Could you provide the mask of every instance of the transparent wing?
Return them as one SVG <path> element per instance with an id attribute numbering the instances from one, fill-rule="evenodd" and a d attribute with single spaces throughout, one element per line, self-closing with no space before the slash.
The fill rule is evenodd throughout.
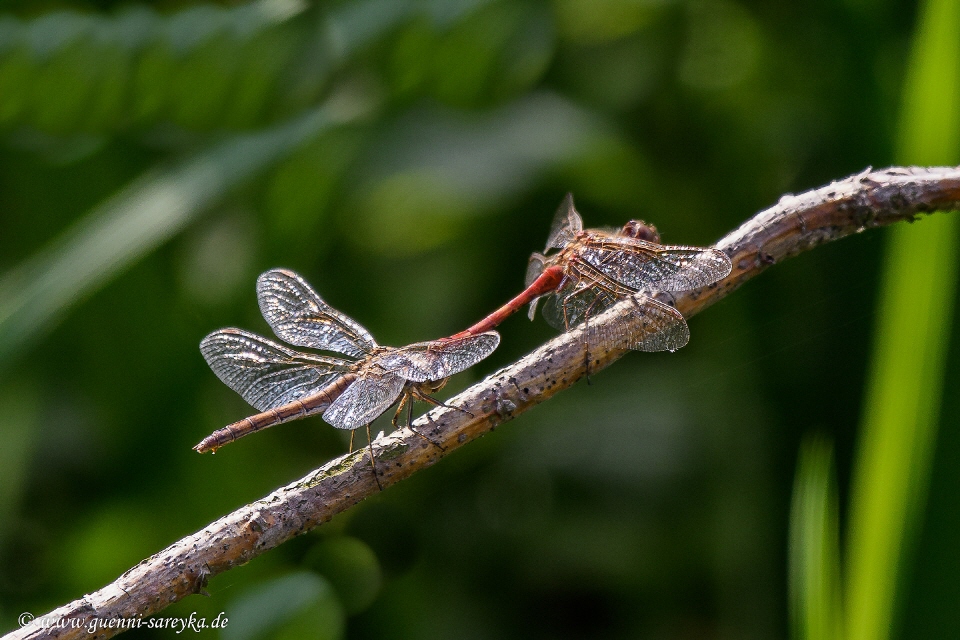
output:
<path id="1" fill-rule="evenodd" d="M 538 252 L 534 252 L 529 258 L 528 265 L 525 277 L 525 288 L 530 286 L 543 272 L 545 268 L 546 257 Z M 528 316 L 532 321 L 535 316 L 537 307 L 540 297 L 536 297 L 530 303 L 528 312 Z"/>
<path id="2" fill-rule="evenodd" d="M 566 331 L 578 325 L 589 315 L 597 315 L 616 302 L 616 298 L 601 289 L 585 287 L 571 287 L 552 295 L 548 296 L 543 307 L 542 315 L 549 325 L 561 332 Z"/>
<path id="3" fill-rule="evenodd" d="M 385 372 L 378 375 L 368 371 L 367 375 L 356 380 L 327 409 L 323 415 L 325 421 L 337 428 L 353 430 L 370 423 L 390 407 L 400 395 L 406 382 L 400 375 L 392 372 Z"/>
<path id="4" fill-rule="evenodd" d="M 397 374 L 410 381 L 419 382 L 441 380 L 466 369 L 490 355 L 500 343 L 500 336 L 494 330 L 477 335 L 417 343 L 404 347 L 390 350 L 375 357 L 375 362 L 383 368 Z"/>
<path id="5" fill-rule="evenodd" d="M 575 208 L 572 193 L 567 193 L 556 213 L 552 223 L 545 250 L 548 251 L 552 248 L 561 249 L 573 241 L 577 233 L 583 229 L 582 219 Z"/>
<path id="6" fill-rule="evenodd" d="M 221 329 L 205 337 L 200 344 L 201 353 L 215 374 L 229 387 L 238 393 L 250 404 L 260 411 L 266 411 L 317 392 L 350 368 L 350 363 L 340 359 L 301 353 L 251 333 L 237 329 Z"/>
<path id="7" fill-rule="evenodd" d="M 716 249 L 661 245 L 623 236 L 595 236 L 585 243 L 580 255 L 583 261 L 619 283 L 635 290 L 685 291 L 709 285 L 727 276 L 732 268 L 730 260 L 723 252 Z"/>
<path id="8" fill-rule="evenodd" d="M 620 300 L 634 294 L 634 290 L 623 286 L 585 262 L 574 262 L 566 266 L 564 279 L 554 295 L 548 297 L 543 309 L 543 315 L 548 324 L 560 331 L 565 331 L 577 325 L 590 315 L 596 315 Z"/>
<path id="9" fill-rule="evenodd" d="M 544 272 L 546 261 L 546 257 L 538 252 L 534 252 L 530 257 L 528 261 L 528 265 L 525 276 L 524 286 L 528 287 Z"/>
<path id="10" fill-rule="evenodd" d="M 332 351 L 358 358 L 364 357 L 377 346 L 372 336 L 358 323 L 329 306 L 300 276 L 288 270 L 274 269 L 260 275 L 257 282 L 257 293 L 261 312 L 277 336 L 290 344 L 322 350 Z"/>
<path id="11" fill-rule="evenodd" d="M 675 308 L 641 294 L 632 294 L 623 289 L 611 289 L 600 286 L 583 286 L 582 281 L 579 286 L 570 286 L 549 297 L 543 309 L 544 317 L 550 325 L 561 331 L 569 330 L 598 315 L 621 300 L 630 299 L 633 303 L 631 322 L 613 325 L 594 325 L 588 322 L 585 329 L 587 342 L 593 344 L 608 343 L 615 347 L 651 352 L 658 351 L 675 351 L 689 342 L 689 330 L 684 318 Z"/>
<path id="12" fill-rule="evenodd" d="M 640 294 L 627 298 L 632 302 L 631 321 L 623 323 L 608 323 L 604 325 L 587 324 L 585 330 L 585 338 L 589 344 L 608 344 L 615 347 L 649 352 L 674 351 L 686 345 L 689 340 L 689 329 L 683 316 L 675 308 Z"/>

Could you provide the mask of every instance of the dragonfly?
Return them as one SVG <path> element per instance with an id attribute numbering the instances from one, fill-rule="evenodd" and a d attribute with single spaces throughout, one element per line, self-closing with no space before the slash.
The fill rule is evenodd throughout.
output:
<path id="1" fill-rule="evenodd" d="M 671 306 L 650 296 L 656 292 L 680 292 L 707 286 L 727 276 L 733 268 L 729 257 L 718 249 L 660 244 L 660 237 L 655 227 L 641 221 L 631 220 L 618 230 L 584 229 L 582 218 L 575 208 L 572 194 L 568 193 L 558 209 L 551 227 L 544 254 L 535 252 L 530 258 L 523 292 L 468 329 L 452 337 L 475 335 L 490 330 L 524 306 L 529 304 L 529 317 L 533 320 L 539 302 L 544 298 L 543 314 L 548 323 L 558 330 L 567 331 L 623 299 L 631 299 L 634 304 L 631 312 L 639 320 L 640 330 L 628 330 L 622 325 L 616 324 L 595 328 L 591 336 L 608 341 L 617 346 L 643 351 L 675 351 L 689 342 L 689 329 L 681 313 Z"/>
<path id="2" fill-rule="evenodd" d="M 241 329 L 224 328 L 207 335 L 200 343 L 201 353 L 217 377 L 260 412 L 217 430 L 194 447 L 199 453 L 213 451 L 239 438 L 275 425 L 321 413 L 324 420 L 336 428 L 351 430 L 350 452 L 356 428 L 366 426 L 369 444 L 371 422 L 401 399 L 393 420 L 394 427 L 405 404 L 408 408 L 408 425 L 413 399 L 447 407 L 431 396 L 445 385 L 447 378 L 483 360 L 499 346 L 500 335 L 493 331 L 418 343 L 399 348 L 379 346 L 367 330 L 357 322 L 328 305 L 300 276 L 290 270 L 274 269 L 259 275 L 256 288 L 260 311 L 278 338 L 291 345 L 340 354 L 335 356 L 302 352 Z"/>

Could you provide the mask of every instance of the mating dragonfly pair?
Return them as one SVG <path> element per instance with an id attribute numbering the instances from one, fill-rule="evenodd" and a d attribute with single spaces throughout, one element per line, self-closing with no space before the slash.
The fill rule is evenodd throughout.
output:
<path id="1" fill-rule="evenodd" d="M 397 348 L 380 346 L 360 324 L 326 304 L 300 276 L 278 268 L 261 274 L 257 283 L 258 302 L 263 316 L 279 338 L 295 346 L 336 353 L 343 357 L 303 353 L 241 329 L 221 329 L 205 337 L 199 347 L 216 376 L 261 412 L 216 431 L 193 448 L 201 453 L 214 450 L 243 436 L 277 424 L 321 413 L 324 420 L 337 428 L 353 431 L 365 425 L 369 443 L 371 422 L 400 400 L 393 422 L 395 427 L 404 405 L 408 407 L 407 425 L 411 419 L 414 399 L 445 406 L 431 396 L 453 375 L 475 364 L 495 351 L 501 337 L 492 328 L 529 303 L 531 320 L 541 298 L 546 298 L 543 313 L 549 324 L 565 332 L 624 298 L 631 298 L 642 329 L 627 333 L 619 326 L 603 326 L 595 336 L 615 346 L 645 351 L 674 351 L 689 342 L 689 329 L 678 310 L 647 295 L 658 291 L 675 292 L 705 287 L 727 276 L 731 270 L 730 258 L 717 249 L 662 245 L 655 228 L 633 220 L 617 231 L 585 230 L 569 193 L 556 214 L 545 250 L 552 255 L 532 254 L 524 291 L 472 327 L 450 337 Z"/>

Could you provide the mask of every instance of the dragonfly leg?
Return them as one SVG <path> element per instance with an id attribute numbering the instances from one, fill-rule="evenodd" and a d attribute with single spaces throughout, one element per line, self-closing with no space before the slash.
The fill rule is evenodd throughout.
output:
<path id="1" fill-rule="evenodd" d="M 435 406 L 456 410 L 466 414 L 473 418 L 477 417 L 472 413 L 464 409 L 451 405 L 446 404 L 429 395 L 422 393 L 418 394 L 418 399 L 429 403 Z"/>
<path id="2" fill-rule="evenodd" d="M 441 445 L 422 433 L 417 430 L 410 425 L 408 425 L 408 429 L 416 435 L 433 446 L 437 448 L 443 453 L 446 449 Z"/>
<path id="3" fill-rule="evenodd" d="M 584 353 L 584 366 L 587 385 L 591 385 L 592 383 L 590 377 L 590 357 L 589 342 L 587 337 L 589 326 L 589 315 L 588 313 L 584 315 L 583 337 Z"/>
<path id="4" fill-rule="evenodd" d="M 413 402 L 414 398 L 427 402 L 435 406 L 458 410 L 459 412 L 464 410 L 441 402 L 435 398 L 426 394 L 421 391 L 414 391 L 411 394 L 410 402 L 407 406 L 407 428 L 434 446 L 441 451 L 446 451 L 445 447 L 439 443 L 432 440 L 420 432 L 413 428 Z M 473 416 L 468 410 L 467 413 Z M 432 422 L 434 420 L 427 418 Z"/>
<path id="5" fill-rule="evenodd" d="M 588 306 L 583 315 L 583 327 L 582 331 L 584 350 L 584 365 L 586 381 L 588 385 L 592 384 L 590 377 L 590 357 L 589 342 L 587 338 L 589 327 L 589 317 L 594 301 Z M 565 300 L 562 306 L 564 321 L 564 330 L 570 332 L 570 321 Z"/>
<path id="6" fill-rule="evenodd" d="M 407 414 L 406 427 L 411 431 L 429 443 L 439 448 L 443 451 L 443 447 L 434 442 L 429 438 L 412 427 L 412 422 L 413 402 L 410 398 L 409 394 L 404 394 L 392 419 L 392 424 L 395 429 L 400 428 L 398 424 L 398 419 L 405 404 L 407 408 Z"/>
<path id="7" fill-rule="evenodd" d="M 585 340 L 584 362 L 585 374 L 586 382 L 589 387 L 592 383 L 590 376 L 590 357 L 589 348 Z"/>
<path id="8" fill-rule="evenodd" d="M 431 439 L 417 430 L 412 425 L 413 403 L 412 398 L 407 405 L 407 418 L 406 427 L 415 434 L 425 441 L 438 448 L 441 452 L 446 451 L 444 447 Z M 432 400 L 429 396 L 425 396 L 425 394 L 418 394 L 417 398 L 428 402 Z"/>
<path id="9" fill-rule="evenodd" d="M 404 393 L 401 397 L 400 403 L 399 403 L 392 419 L 391 423 L 394 429 L 398 429 L 398 420 L 404 405 L 408 403 L 409 397 L 409 393 Z M 408 406 L 412 410 L 412 402 L 410 402 Z M 409 416 L 408 418 L 408 426 L 409 424 Z"/>
<path id="10" fill-rule="evenodd" d="M 588 385 L 592 385 L 590 377 L 590 347 L 588 338 L 589 320 L 594 307 L 597 303 L 598 298 L 595 298 L 586 309 L 584 312 L 584 328 L 583 332 L 584 338 L 584 364 L 586 381 Z"/>
<path id="11" fill-rule="evenodd" d="M 368 438 L 368 450 L 373 472 L 374 478 L 379 490 L 382 492 L 383 488 L 379 480 L 378 474 L 372 447 L 372 439 L 370 430 L 370 426 L 368 423 L 366 426 L 366 430 Z"/>

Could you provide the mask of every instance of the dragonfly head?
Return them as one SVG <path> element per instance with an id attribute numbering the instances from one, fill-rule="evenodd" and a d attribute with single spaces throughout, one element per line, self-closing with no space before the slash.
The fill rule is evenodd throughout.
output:
<path id="1" fill-rule="evenodd" d="M 641 220 L 630 220 L 624 225 L 620 231 L 620 235 L 658 244 L 662 242 L 656 227 Z"/>

